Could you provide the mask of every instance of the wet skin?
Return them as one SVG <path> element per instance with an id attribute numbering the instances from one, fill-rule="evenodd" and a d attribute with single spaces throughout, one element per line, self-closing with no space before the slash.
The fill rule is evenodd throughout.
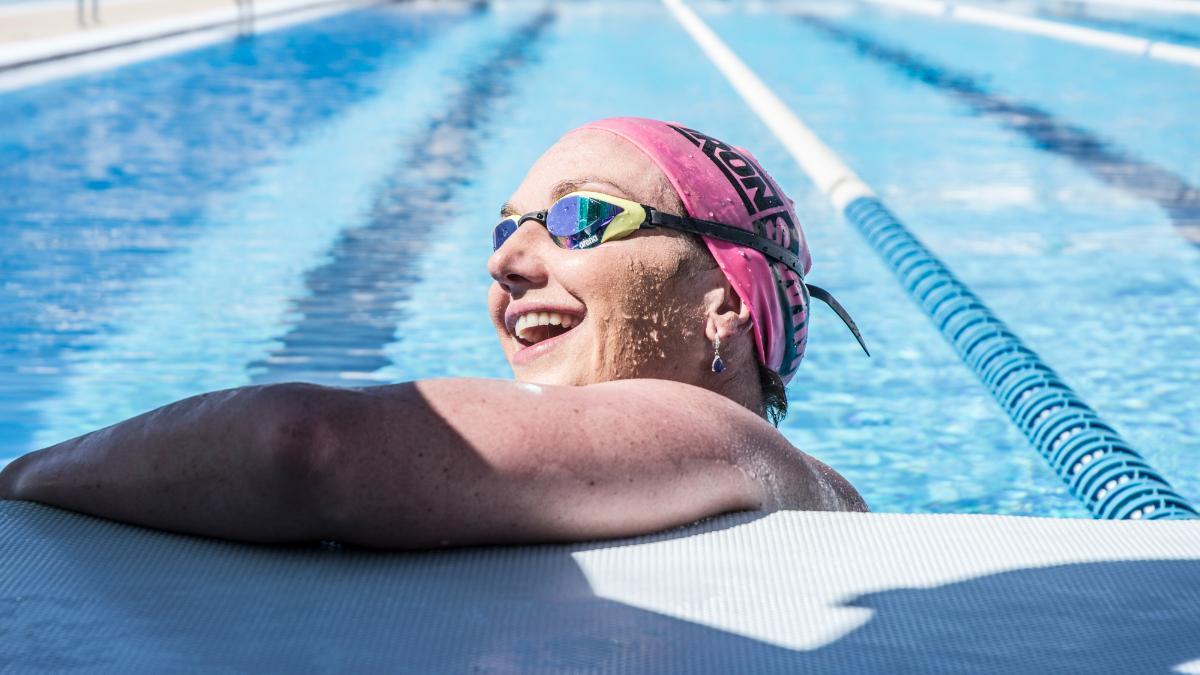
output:
<path id="1" fill-rule="evenodd" d="M 758 414 L 761 403 L 749 313 L 701 244 L 675 231 L 644 232 L 585 251 L 560 250 L 540 224 L 527 222 L 490 259 L 489 312 L 517 381 L 449 379 L 350 389 L 294 383 L 239 388 L 193 397 L 15 460 L 0 475 L 0 498 L 31 500 L 155 528 L 257 542 L 332 540 L 384 548 L 413 548 L 490 543 L 529 543 L 637 535 L 736 509 L 866 510 L 856 491 L 834 471 L 794 448 Z M 572 133 L 544 153 L 505 207 L 518 214 L 547 208 L 558 196 L 577 189 L 595 190 L 680 213 L 681 205 L 665 176 L 636 148 L 606 131 Z M 517 316 L 532 309 L 572 316 L 573 327 L 520 336 L 513 333 Z M 719 337 L 728 367 L 720 376 L 711 372 L 712 340 Z"/>

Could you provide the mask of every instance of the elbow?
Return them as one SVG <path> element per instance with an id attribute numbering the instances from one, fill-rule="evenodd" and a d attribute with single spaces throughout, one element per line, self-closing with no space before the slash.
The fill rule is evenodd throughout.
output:
<path id="1" fill-rule="evenodd" d="M 869 508 L 858 490 L 838 472 L 815 458 L 806 455 L 805 459 L 810 477 L 809 489 L 804 510 L 858 512 L 868 512 Z"/>
<path id="2" fill-rule="evenodd" d="M 333 500 L 331 475 L 338 448 L 335 430 L 326 403 L 333 389 L 304 383 L 283 383 L 264 386 L 258 390 L 255 404 L 250 409 L 257 432 L 256 436 L 260 473 L 264 478 L 263 488 L 273 496 L 287 513 L 322 526 Z"/>

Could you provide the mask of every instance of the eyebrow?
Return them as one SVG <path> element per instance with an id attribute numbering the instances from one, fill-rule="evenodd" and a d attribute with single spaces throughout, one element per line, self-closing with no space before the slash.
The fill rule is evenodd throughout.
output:
<path id="1" fill-rule="evenodd" d="M 585 176 L 580 178 L 559 181 L 552 186 L 550 193 L 552 203 L 557 201 L 567 194 L 578 191 L 582 185 L 601 185 L 613 188 L 615 192 L 614 196 L 631 199 L 629 191 L 621 186 L 609 180 L 592 176 Z M 500 217 L 503 218 L 514 215 L 520 215 L 511 202 L 505 202 L 500 211 Z"/>

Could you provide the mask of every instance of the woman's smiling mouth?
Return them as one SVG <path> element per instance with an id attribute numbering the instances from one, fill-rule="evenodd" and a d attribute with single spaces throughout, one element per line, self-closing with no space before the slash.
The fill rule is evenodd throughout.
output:
<path id="1" fill-rule="evenodd" d="M 584 320 L 584 314 L 558 306 L 518 302 L 510 305 L 505 313 L 505 324 L 511 337 L 515 340 L 519 347 L 513 357 L 513 365 L 519 365 L 545 353 L 559 344 L 567 335 L 578 327 Z"/>
<path id="2" fill-rule="evenodd" d="M 558 312 L 533 311 L 519 316 L 515 324 L 513 333 L 522 343 L 533 344 L 564 334 L 575 325 L 576 319 L 570 315 L 565 315 Z"/>

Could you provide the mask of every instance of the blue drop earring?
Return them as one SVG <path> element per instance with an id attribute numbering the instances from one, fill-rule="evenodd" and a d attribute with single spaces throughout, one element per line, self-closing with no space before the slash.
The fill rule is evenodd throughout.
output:
<path id="1" fill-rule="evenodd" d="M 713 342 L 714 350 L 714 357 L 711 366 L 712 373 L 719 374 L 725 370 L 725 364 L 719 353 L 720 343 L 719 337 L 716 337 Z"/>

